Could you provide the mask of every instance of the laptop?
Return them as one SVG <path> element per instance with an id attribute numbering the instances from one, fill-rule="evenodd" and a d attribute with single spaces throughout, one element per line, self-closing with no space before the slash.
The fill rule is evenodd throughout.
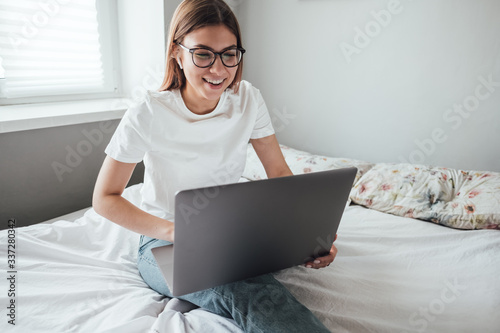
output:
<path id="1" fill-rule="evenodd" d="M 328 254 L 336 234 L 357 170 L 356 168 L 346 168 L 284 177 L 179 191 L 175 198 L 175 244 L 153 248 L 152 252 L 173 296 L 181 296 L 186 294 L 303 264 L 316 258 Z"/>

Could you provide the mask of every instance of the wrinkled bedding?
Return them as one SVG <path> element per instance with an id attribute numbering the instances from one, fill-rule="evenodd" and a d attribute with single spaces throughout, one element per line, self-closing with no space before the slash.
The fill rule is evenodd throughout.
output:
<path id="1" fill-rule="evenodd" d="M 333 332 L 496 332 L 500 326 L 500 287 L 498 283 L 500 274 L 500 233 L 495 230 L 461 231 L 430 223 L 383 213 L 352 204 L 347 208 L 340 226 L 336 243 L 339 252 L 334 264 L 324 269 L 316 270 L 296 267 L 277 272 L 275 276 Z M 234 322 L 198 308 L 184 313 L 180 311 L 179 302 L 167 298 L 150 289 L 141 278 L 135 264 L 139 236 L 108 221 L 90 209 L 75 221 L 60 220 L 51 224 L 41 224 L 16 229 L 17 309 L 15 327 L 8 324 L 5 313 L 0 321 L 0 331 L 38 332 L 241 332 Z M 7 273 L 7 230 L 0 231 L 2 270 Z M 140 185 L 135 185 L 125 190 L 125 197 L 136 204 L 140 203 Z M 0 300 L 3 308 L 8 303 L 6 279 L 2 277 Z M 279 310 L 279 298 L 274 304 L 262 304 L 262 311 Z"/>

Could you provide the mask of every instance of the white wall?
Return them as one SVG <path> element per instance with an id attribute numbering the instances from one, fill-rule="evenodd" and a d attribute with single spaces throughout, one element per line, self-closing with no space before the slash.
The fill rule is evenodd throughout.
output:
<path id="1" fill-rule="evenodd" d="M 118 6 L 118 24 L 120 51 L 122 86 L 124 95 L 134 100 L 140 100 L 145 94 L 147 90 L 157 90 L 161 84 L 164 75 L 165 61 L 165 33 L 164 0 L 150 0 L 146 1 L 128 0 L 119 0 L 117 4 Z"/>
<path id="2" fill-rule="evenodd" d="M 245 55 L 245 77 L 261 90 L 274 119 L 280 142 L 298 148 L 325 155 L 356 158 L 376 162 L 399 162 L 404 161 L 473 170 L 500 171 L 500 1 L 496 0 L 390 0 L 237 0 L 237 12 L 243 32 L 243 44 L 248 51 Z M 493 80 L 493 86 L 483 84 L 484 80 Z"/>

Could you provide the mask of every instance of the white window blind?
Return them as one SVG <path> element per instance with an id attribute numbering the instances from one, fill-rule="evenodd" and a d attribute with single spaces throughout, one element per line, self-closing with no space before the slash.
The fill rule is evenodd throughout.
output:
<path id="1" fill-rule="evenodd" d="M 4 71 L 5 79 L 0 79 L 0 98 L 18 98 L 40 96 L 51 96 L 113 92 L 116 88 L 113 72 L 112 57 L 103 45 L 102 27 L 99 26 L 99 17 L 95 0 L 0 0 L 0 62 Z M 108 51 L 113 47 L 108 45 Z"/>

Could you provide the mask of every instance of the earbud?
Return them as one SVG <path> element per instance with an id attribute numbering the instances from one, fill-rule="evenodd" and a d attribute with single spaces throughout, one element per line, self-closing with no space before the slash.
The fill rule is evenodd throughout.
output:
<path id="1" fill-rule="evenodd" d="M 179 59 L 177 57 L 178 64 L 181 70 L 183 69 L 183 68 Z"/>

